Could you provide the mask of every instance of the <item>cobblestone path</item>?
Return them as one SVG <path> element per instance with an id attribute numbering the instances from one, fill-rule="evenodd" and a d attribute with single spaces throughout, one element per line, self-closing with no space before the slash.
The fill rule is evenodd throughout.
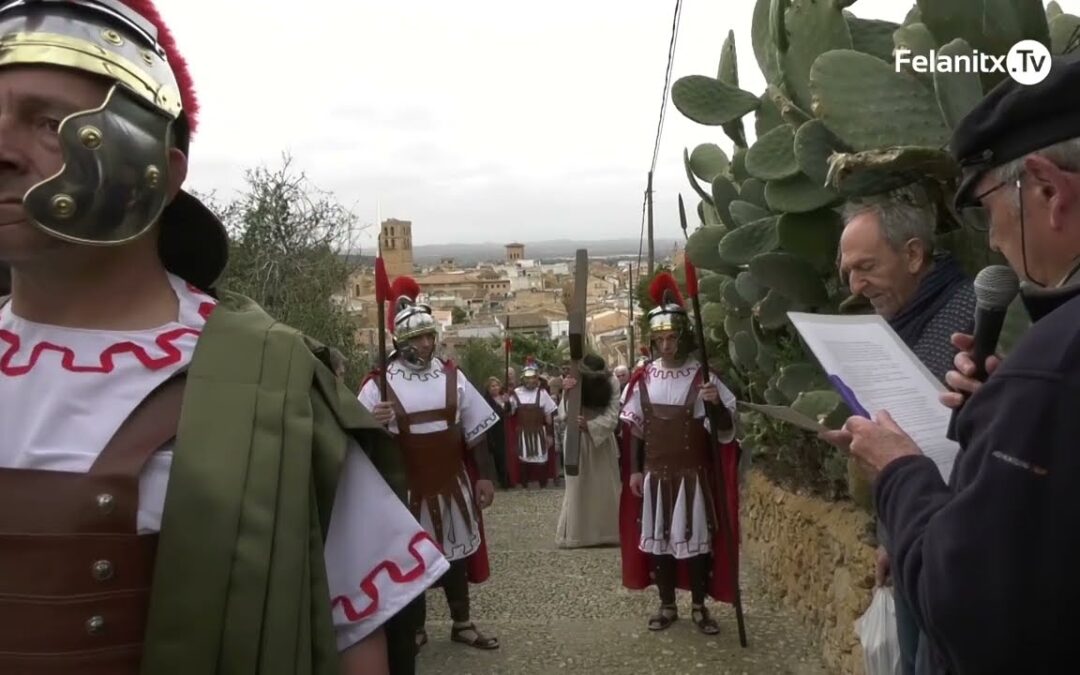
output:
<path id="1" fill-rule="evenodd" d="M 471 587 L 473 618 L 481 629 L 500 638 L 501 648 L 486 652 L 448 641 L 450 623 L 441 589 L 429 590 L 428 613 L 429 642 L 420 654 L 419 671 L 423 675 L 459 675 L 577 673 L 628 675 L 699 673 L 743 675 L 826 675 L 817 647 L 796 618 L 768 604 L 755 590 L 757 582 L 756 570 L 744 560 L 742 572 L 743 599 L 749 645 L 746 649 L 739 647 L 734 612 L 729 605 L 715 605 L 713 614 L 721 625 L 721 634 L 711 637 L 698 633 L 689 620 L 689 595 L 679 592 L 680 620 L 665 632 L 653 633 L 646 628 L 646 619 L 657 607 L 655 588 L 635 593 L 621 587 L 618 549 L 614 548 L 560 550 L 554 546 L 554 532 L 562 499 L 562 489 L 497 491 L 494 505 L 485 512 L 493 576 L 487 583 Z"/>

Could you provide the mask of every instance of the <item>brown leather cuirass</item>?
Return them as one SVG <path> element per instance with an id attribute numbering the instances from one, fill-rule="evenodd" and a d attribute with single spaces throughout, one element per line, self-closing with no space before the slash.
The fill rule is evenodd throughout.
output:
<path id="1" fill-rule="evenodd" d="M 24 469 L 0 468 L 0 673 L 12 675 L 134 675 L 138 674 L 156 552 L 157 534 L 137 535 L 139 476 L 147 459 L 177 434 L 184 378 L 176 378 L 152 393 L 121 426 L 87 473 Z"/>
<path id="2" fill-rule="evenodd" d="M 514 393 L 513 395 L 518 404 L 515 414 L 515 418 L 518 426 L 517 432 L 519 441 L 518 456 L 527 461 L 533 458 L 546 458 L 547 437 L 546 416 L 544 409 L 540 404 L 540 390 L 536 389 L 536 401 L 532 403 L 523 403 Z"/>
<path id="3" fill-rule="evenodd" d="M 671 514 L 681 485 L 689 498 L 685 500 L 687 537 L 692 526 L 692 498 L 698 485 L 703 489 L 710 531 L 715 528 L 715 517 L 708 473 L 710 469 L 709 452 L 709 439 L 702 420 L 694 418 L 694 408 L 704 373 L 700 369 L 692 381 L 685 401 L 682 405 L 656 404 L 649 399 L 647 381 L 643 380 L 639 385 L 644 422 L 645 446 L 645 471 L 650 479 L 652 495 L 660 495 L 667 525 L 672 522 Z"/>
<path id="4" fill-rule="evenodd" d="M 427 502 L 438 542 L 442 540 L 442 524 L 438 499 L 454 500 L 471 530 L 472 525 L 466 500 L 471 499 L 471 491 L 467 495 L 461 488 L 463 480 L 466 485 L 470 482 L 463 463 L 463 436 L 457 420 L 457 369 L 447 364 L 444 369 L 446 383 L 445 406 L 441 408 L 408 413 L 391 387 L 387 388 L 389 399 L 394 408 L 399 434 L 399 442 L 405 463 L 410 508 L 415 518 L 420 518 L 422 504 Z M 448 426 L 445 430 L 423 433 L 412 433 L 412 425 L 444 420 Z"/>

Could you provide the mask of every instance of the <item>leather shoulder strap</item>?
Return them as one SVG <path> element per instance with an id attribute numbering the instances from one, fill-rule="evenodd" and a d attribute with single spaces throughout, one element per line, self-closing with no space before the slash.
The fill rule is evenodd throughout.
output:
<path id="1" fill-rule="evenodd" d="M 639 390 L 640 404 L 643 416 L 651 412 L 652 406 L 648 391 L 648 383 L 650 379 L 646 371 L 638 380 L 636 384 Z"/>
<path id="2" fill-rule="evenodd" d="M 186 375 L 182 373 L 169 379 L 149 394 L 124 421 L 91 467 L 90 473 L 137 477 L 148 459 L 165 444 L 177 435 L 186 380 Z"/>
<path id="3" fill-rule="evenodd" d="M 457 370 L 453 363 L 447 363 L 444 367 L 444 373 L 446 376 L 446 388 L 445 401 L 446 421 L 448 425 L 453 425 L 457 417 L 458 402 L 457 389 Z"/>
<path id="4" fill-rule="evenodd" d="M 703 382 L 703 373 L 706 373 L 704 366 L 701 366 L 694 374 L 690 385 L 688 391 L 685 403 L 686 408 L 692 411 L 694 407 L 699 394 L 698 389 Z"/>

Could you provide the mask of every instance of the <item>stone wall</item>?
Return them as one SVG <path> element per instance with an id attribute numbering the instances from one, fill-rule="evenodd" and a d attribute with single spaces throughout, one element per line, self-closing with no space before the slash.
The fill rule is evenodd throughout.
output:
<path id="1" fill-rule="evenodd" d="M 793 493 L 780 488 L 755 469 L 748 473 L 742 499 L 743 547 L 760 571 L 765 588 L 752 590 L 794 610 L 814 633 L 830 671 L 842 675 L 864 675 L 863 657 L 852 623 L 866 610 L 872 595 L 875 550 L 864 539 L 872 517 L 848 503 L 835 503 Z"/>

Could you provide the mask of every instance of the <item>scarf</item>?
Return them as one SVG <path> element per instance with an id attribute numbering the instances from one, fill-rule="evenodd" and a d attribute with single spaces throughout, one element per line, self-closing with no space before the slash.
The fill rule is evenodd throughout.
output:
<path id="1" fill-rule="evenodd" d="M 920 283 L 913 297 L 898 314 L 889 321 L 890 326 L 910 348 L 917 342 L 928 324 L 952 298 L 956 289 L 967 281 L 966 275 L 956 260 L 950 254 L 941 254 L 934 257 L 932 268 Z"/>

